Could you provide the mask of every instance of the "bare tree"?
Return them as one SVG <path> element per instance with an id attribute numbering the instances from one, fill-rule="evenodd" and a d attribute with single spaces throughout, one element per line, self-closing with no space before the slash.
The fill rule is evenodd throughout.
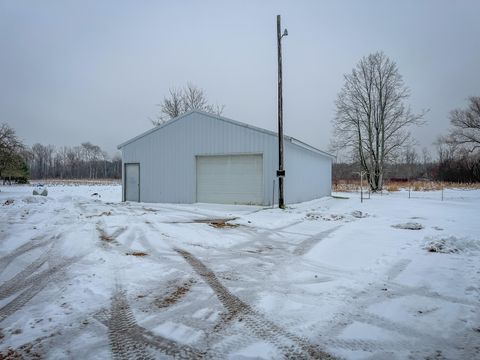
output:
<path id="1" fill-rule="evenodd" d="M 423 147 L 422 150 L 422 172 L 424 177 L 429 178 L 430 178 L 429 167 L 432 161 L 431 155 L 426 147 Z"/>
<path id="2" fill-rule="evenodd" d="M 31 152 L 32 151 L 33 160 L 30 167 L 31 172 L 33 177 L 38 178 L 45 178 L 52 177 L 54 172 L 54 155 L 55 150 L 54 146 L 50 145 L 44 145 L 37 143 L 32 146 Z"/>
<path id="3" fill-rule="evenodd" d="M 183 95 L 182 91 L 174 88 L 169 90 L 169 97 L 164 97 L 163 103 L 159 104 L 161 113 L 157 119 L 160 120 L 174 118 L 178 116 L 183 112 L 184 112 L 183 107 Z"/>
<path id="4" fill-rule="evenodd" d="M 81 144 L 84 161 L 88 164 L 89 170 L 89 178 L 92 179 L 97 178 L 97 164 L 100 159 L 101 153 L 101 149 L 98 145 L 94 145 L 89 142 L 85 142 Z"/>
<path id="5" fill-rule="evenodd" d="M 360 163 L 361 168 L 366 172 L 370 187 L 374 191 L 381 190 L 383 186 L 385 163 L 400 155 L 402 148 L 410 142 L 409 126 L 413 124 L 419 124 L 424 114 L 415 115 L 405 103 L 410 95 L 409 89 L 405 85 L 396 63 L 391 60 L 381 51 L 362 58 L 350 74 L 344 75 L 344 85 L 337 97 L 336 104 L 336 115 L 333 122 L 334 128 L 334 139 L 332 143 L 332 149 L 347 149 L 351 151 L 352 158 Z"/>
<path id="6" fill-rule="evenodd" d="M 160 114 L 154 119 L 150 119 L 155 126 L 161 125 L 161 124 L 186 112 L 193 110 L 200 110 L 221 115 L 224 109 L 224 105 L 213 104 L 209 104 L 204 90 L 190 83 L 182 89 L 172 88 L 169 91 L 169 96 L 164 98 L 162 102 L 158 105 L 160 108 Z"/>
<path id="7" fill-rule="evenodd" d="M 450 112 L 450 122 L 452 127 L 449 134 L 445 139 L 445 141 L 452 144 L 465 149 L 470 152 L 474 152 L 478 149 L 480 149 L 480 97 L 476 96 L 469 97 L 469 103 L 467 109 L 456 109 Z"/>
<path id="8" fill-rule="evenodd" d="M 185 112 L 197 109 L 198 110 L 204 110 L 207 108 L 208 104 L 206 97 L 205 90 L 201 89 L 190 83 L 188 83 L 186 87 L 184 87 L 182 96 L 183 110 Z"/>

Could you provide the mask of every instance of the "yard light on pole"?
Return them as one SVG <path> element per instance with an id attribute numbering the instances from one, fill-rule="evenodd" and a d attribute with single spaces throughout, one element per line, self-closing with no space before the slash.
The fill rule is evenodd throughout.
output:
<path id="1" fill-rule="evenodd" d="M 361 203 L 363 203 L 363 177 L 366 173 L 366 171 L 361 171 L 357 172 L 354 172 L 354 173 L 359 175 L 360 177 L 360 183 L 361 199 Z"/>
<path id="2" fill-rule="evenodd" d="M 279 182 L 279 208 L 285 208 L 284 197 L 284 179 L 285 173 L 283 161 L 283 108 L 282 85 L 282 61 L 281 40 L 284 36 L 288 36 L 288 32 L 285 28 L 283 34 L 281 34 L 281 19 L 280 15 L 277 15 L 277 48 L 278 70 L 278 135 L 279 165 L 277 175 Z"/>

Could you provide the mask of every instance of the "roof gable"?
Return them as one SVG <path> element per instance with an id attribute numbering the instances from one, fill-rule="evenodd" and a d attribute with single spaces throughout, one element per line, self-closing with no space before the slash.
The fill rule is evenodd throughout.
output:
<path id="1" fill-rule="evenodd" d="M 117 149 L 120 149 L 129 144 L 152 133 L 157 131 L 174 123 L 189 116 L 194 113 L 200 114 L 211 118 L 226 122 L 234 125 L 243 127 L 272 136 L 277 137 L 277 133 L 269 130 L 254 126 L 224 117 L 219 115 L 213 114 L 198 110 L 192 110 L 190 111 L 170 120 L 143 133 L 136 136 L 131 139 L 124 142 L 117 146 Z M 312 146 L 290 136 L 284 135 L 284 139 L 289 141 L 296 145 L 311 151 L 322 154 L 326 156 L 334 158 L 334 155 L 328 153 L 318 149 Z"/>

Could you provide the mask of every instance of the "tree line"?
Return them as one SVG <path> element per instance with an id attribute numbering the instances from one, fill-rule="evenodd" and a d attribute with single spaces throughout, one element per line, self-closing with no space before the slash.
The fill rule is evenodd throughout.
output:
<path id="1" fill-rule="evenodd" d="M 108 178 L 117 179 L 121 178 L 121 157 L 118 153 L 111 158 L 106 151 L 102 150 L 100 146 L 85 141 L 78 146 L 64 146 L 57 148 L 52 145 L 44 145 L 37 143 L 30 148 L 25 159 L 32 179 L 43 179 L 47 178 L 56 179 L 93 179 Z"/>
<path id="2" fill-rule="evenodd" d="M 384 180 L 388 181 L 391 180 L 396 181 L 423 180 L 440 181 L 462 183 L 469 183 L 480 182 L 480 156 L 453 148 L 440 141 L 436 141 L 436 158 L 434 161 L 429 152 L 424 148 L 420 154 L 415 149 L 409 148 L 404 153 L 395 163 L 389 163 L 385 164 L 384 173 Z M 338 162 L 333 164 L 332 177 L 334 182 L 338 182 L 338 180 L 358 180 L 361 166 L 358 162 Z"/>
<path id="3" fill-rule="evenodd" d="M 6 182 L 17 182 L 24 183 L 31 179 L 117 179 L 121 178 L 121 167 L 122 161 L 120 155 L 116 153 L 112 158 L 100 146 L 85 142 L 77 146 L 68 146 L 56 147 L 52 145 L 44 145 L 37 143 L 30 147 L 24 145 L 18 138 L 14 130 L 4 123 L 0 128 L 0 177 Z"/>

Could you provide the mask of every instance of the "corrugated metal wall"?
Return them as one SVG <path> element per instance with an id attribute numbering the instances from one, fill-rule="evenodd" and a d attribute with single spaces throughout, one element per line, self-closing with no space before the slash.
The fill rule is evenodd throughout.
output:
<path id="1" fill-rule="evenodd" d="M 319 197 L 331 195 L 331 181 L 332 159 L 329 157 L 309 150 L 288 141 L 284 142 L 286 178 L 285 179 L 285 199 L 286 203 L 296 203 L 314 199 Z"/>
<path id="2" fill-rule="evenodd" d="M 237 125 L 203 113 L 193 112 L 182 118 L 126 144 L 122 148 L 123 163 L 140 163 L 140 202 L 191 203 L 196 202 L 196 155 L 252 154 L 263 154 L 263 189 L 264 205 L 272 204 L 273 181 L 276 177 L 276 170 L 278 166 L 278 148 L 276 137 L 245 126 Z M 285 141 L 285 162 L 287 175 L 286 184 L 286 201 L 292 203 L 311 199 L 330 194 L 331 180 L 331 159 L 323 155 L 314 153 L 299 146 Z"/>

